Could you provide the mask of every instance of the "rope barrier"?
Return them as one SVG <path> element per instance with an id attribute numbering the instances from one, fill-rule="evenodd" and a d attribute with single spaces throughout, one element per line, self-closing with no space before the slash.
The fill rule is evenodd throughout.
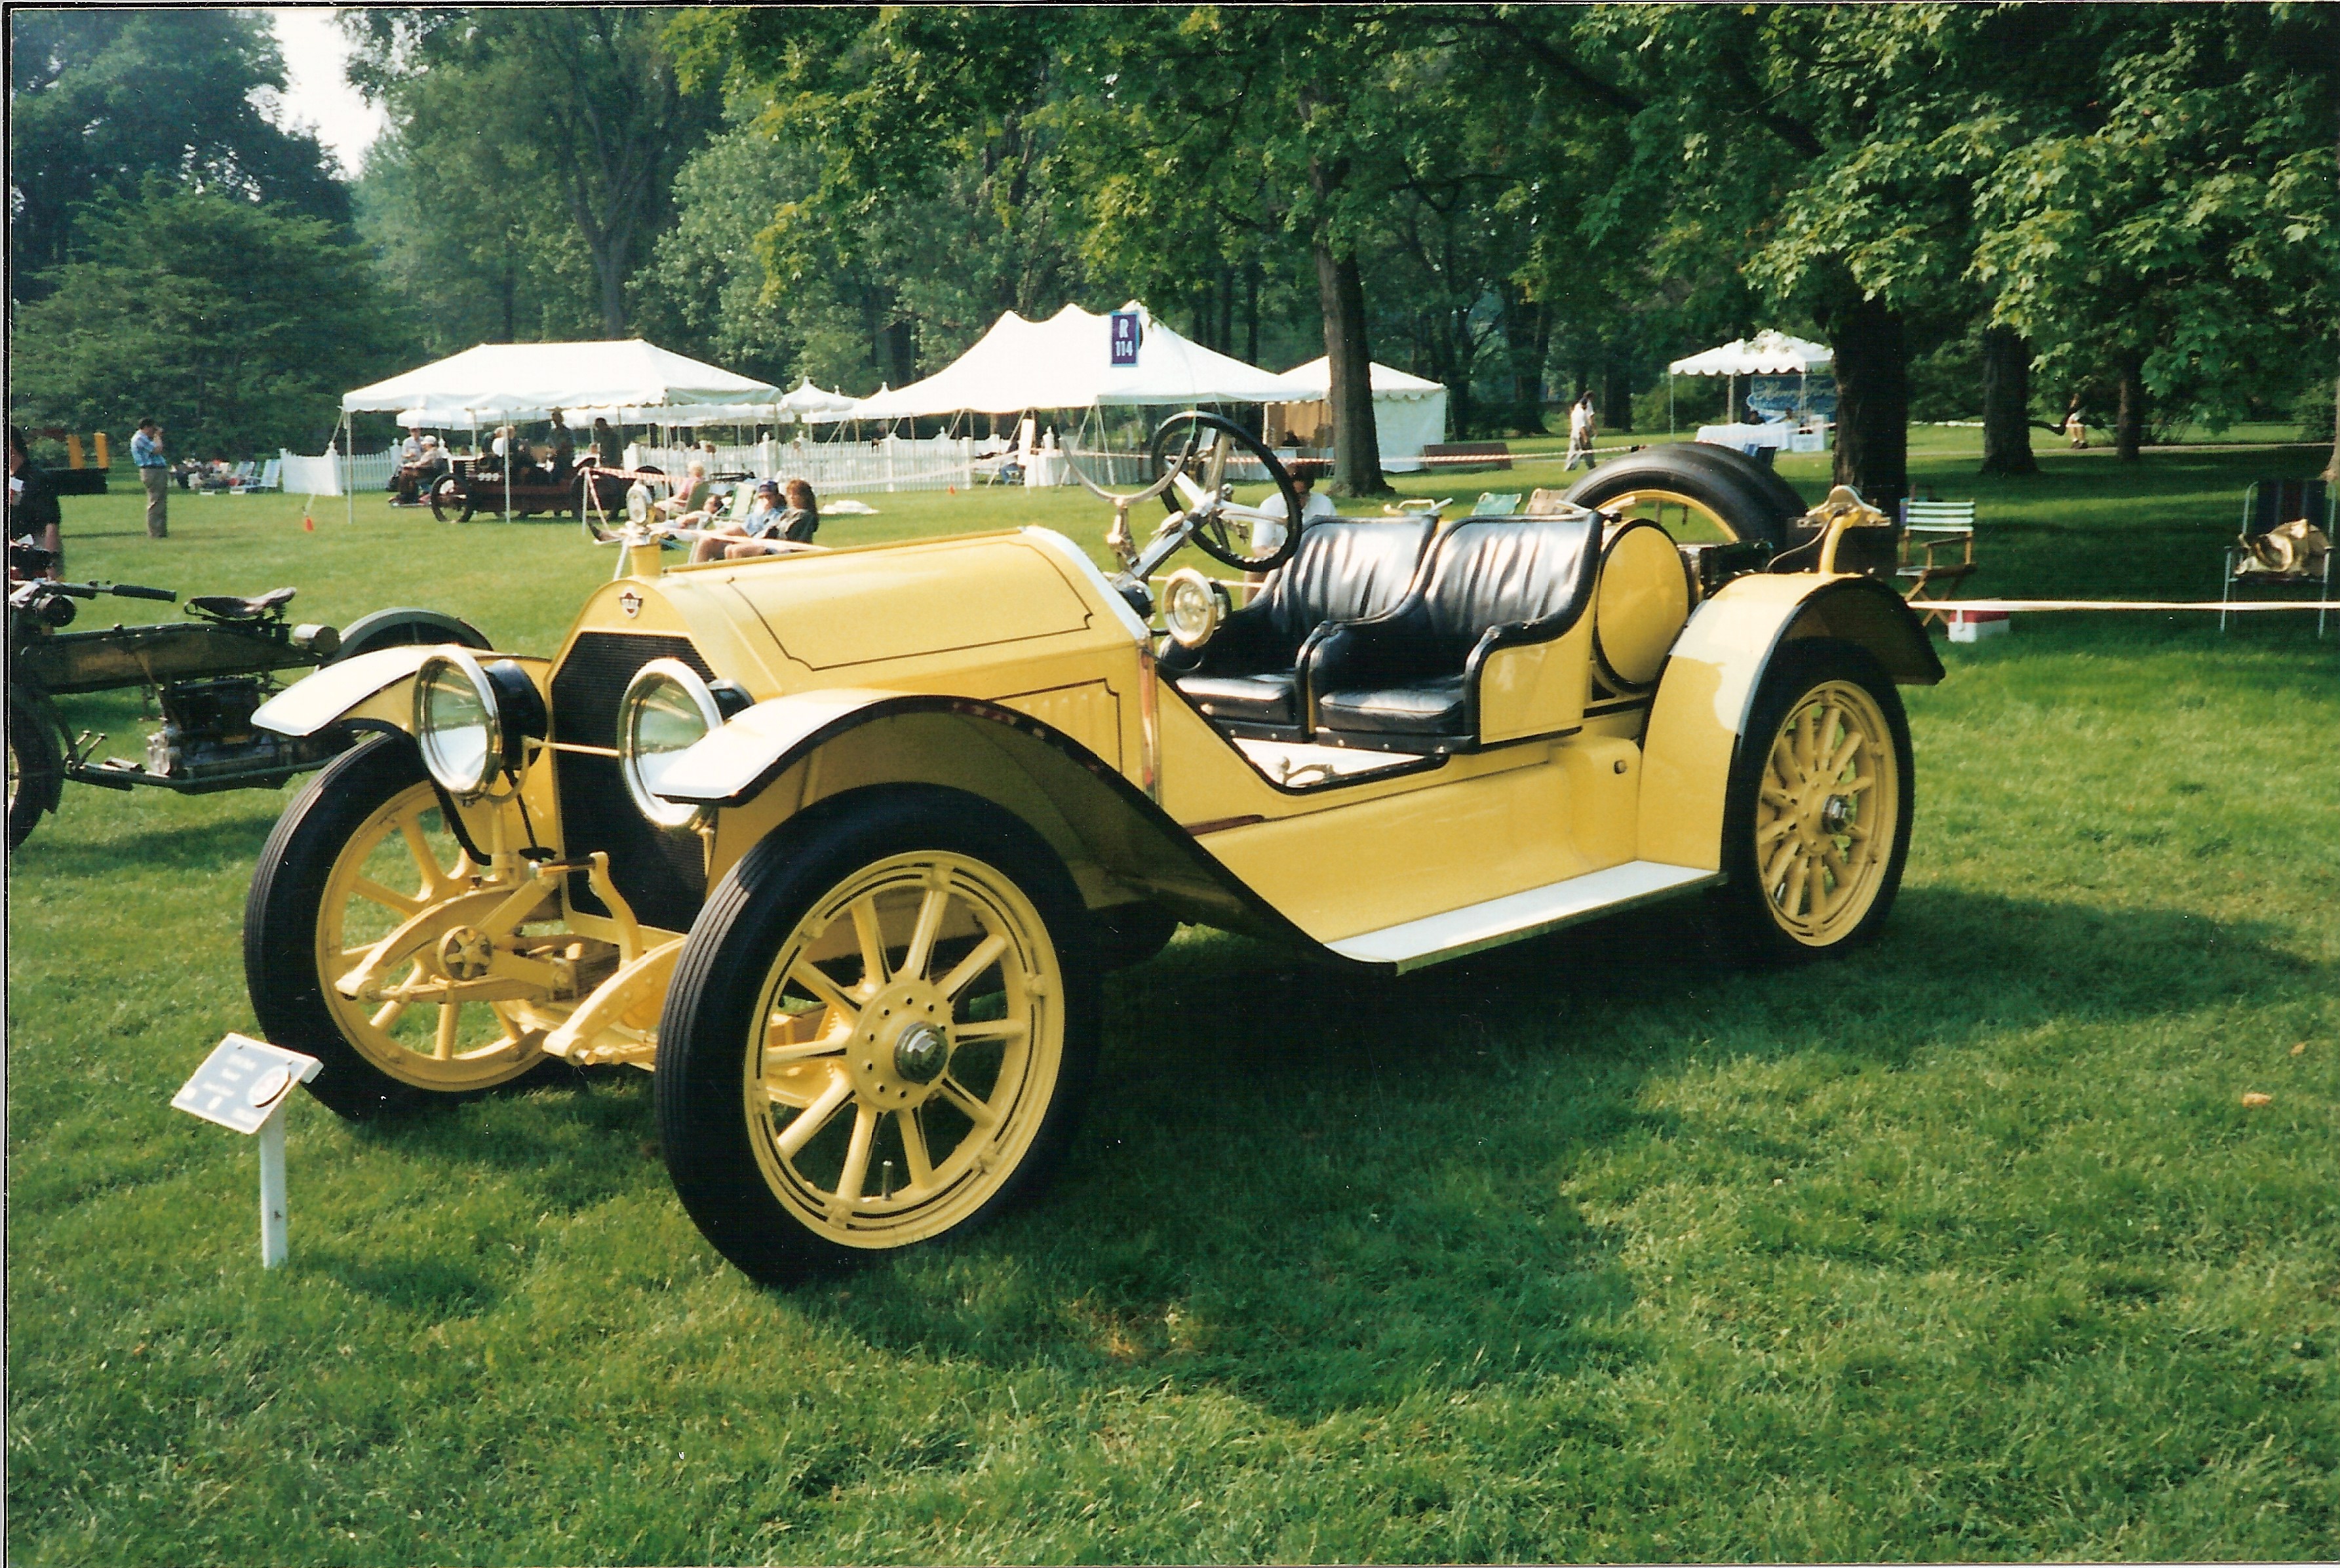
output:
<path id="1" fill-rule="evenodd" d="M 2237 613 L 2248 611 L 2340 610 L 2340 600 L 2307 601 L 2093 601 L 2039 600 L 1913 600 L 1913 606 L 1927 610 L 1958 610 L 2008 613 L 2039 611 L 2140 611 L 2161 612 L 2196 611 Z"/>

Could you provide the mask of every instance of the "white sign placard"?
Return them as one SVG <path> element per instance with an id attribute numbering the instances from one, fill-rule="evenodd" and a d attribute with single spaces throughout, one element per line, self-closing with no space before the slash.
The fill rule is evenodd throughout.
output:
<path id="1" fill-rule="evenodd" d="M 173 1107 L 245 1135 L 256 1134 L 295 1084 L 309 1082 L 322 1067 L 319 1059 L 231 1032 L 220 1043 L 172 1100 Z"/>

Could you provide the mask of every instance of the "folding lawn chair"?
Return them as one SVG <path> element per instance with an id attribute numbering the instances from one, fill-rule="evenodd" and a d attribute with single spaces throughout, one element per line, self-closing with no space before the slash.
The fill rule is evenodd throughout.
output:
<path id="1" fill-rule="evenodd" d="M 1921 624 L 1936 621 L 1948 625 L 1944 608 L 1930 608 L 1948 601 L 1960 581 L 1974 571 L 1975 502 L 1971 501 L 1904 500 L 1900 507 L 1902 531 L 1894 578 L 1907 602 L 1919 611 Z"/>
<path id="2" fill-rule="evenodd" d="M 2319 603 L 2331 600 L 2335 506 L 2331 486 L 2322 479 L 2256 481 L 2246 491 L 2243 505 L 2240 534 L 2225 551 L 2219 628 L 2224 633 L 2230 615 L 2223 606 L 2234 603 L 2239 588 L 2315 589 Z M 2318 608 L 2316 626 L 2317 638 L 2323 637 L 2329 611 Z"/>

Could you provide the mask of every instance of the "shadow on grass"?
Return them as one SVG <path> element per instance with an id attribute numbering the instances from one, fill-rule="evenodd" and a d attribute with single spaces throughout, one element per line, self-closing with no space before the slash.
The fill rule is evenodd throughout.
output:
<path id="1" fill-rule="evenodd" d="M 992 1231 L 796 1295 L 806 1310 L 895 1352 L 972 1356 L 1006 1368 L 1066 1362 L 1136 1384 L 1208 1382 L 1294 1418 L 1640 1360 L 1646 1349 L 1625 1314 L 1635 1295 L 1611 1235 L 1566 1195 L 1571 1174 L 1631 1144 L 1661 1144 L 1681 1129 L 1642 1102 L 1644 1083 L 1693 1067 L 1800 1057 L 1841 1071 L 1900 1070 L 1913 1058 L 2054 1022 L 2139 1019 L 2281 990 L 2327 987 L 2335 977 L 2275 944 L 2276 931 L 2165 910 L 2106 911 L 1941 889 L 1911 889 L 1878 947 L 1835 962 L 1780 973 L 1731 972 L 1680 911 L 1632 916 L 1394 981 L 1363 979 L 1308 967 L 1245 939 L 1196 932 L 1112 987 L 1106 1047 L 1087 1126 L 1051 1193 Z M 1733 1154 L 1764 1160 L 1808 1156 L 1809 1148 L 1743 1130 L 1726 1135 Z"/>
<path id="2" fill-rule="evenodd" d="M 99 879 L 119 878 L 125 865 L 207 873 L 233 868 L 246 878 L 283 806 L 283 791 L 266 791 L 256 797 L 254 812 L 183 826 L 159 826 L 133 832 L 84 838 L 57 832 L 54 821 L 46 821 L 12 860 L 11 874 Z M 60 813 L 101 812 L 114 805 L 115 791 L 68 783 Z"/>

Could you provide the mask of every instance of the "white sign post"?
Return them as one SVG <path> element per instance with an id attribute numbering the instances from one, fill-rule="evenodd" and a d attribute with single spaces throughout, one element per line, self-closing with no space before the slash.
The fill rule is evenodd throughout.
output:
<path id="1" fill-rule="evenodd" d="M 173 1099 L 173 1107 L 237 1132 L 258 1136 L 261 1170 L 262 1249 L 263 1267 L 272 1268 L 285 1263 L 289 1251 L 286 1207 L 284 1107 L 294 1086 L 312 1079 L 322 1065 L 318 1059 L 233 1033 L 225 1037 Z"/>

